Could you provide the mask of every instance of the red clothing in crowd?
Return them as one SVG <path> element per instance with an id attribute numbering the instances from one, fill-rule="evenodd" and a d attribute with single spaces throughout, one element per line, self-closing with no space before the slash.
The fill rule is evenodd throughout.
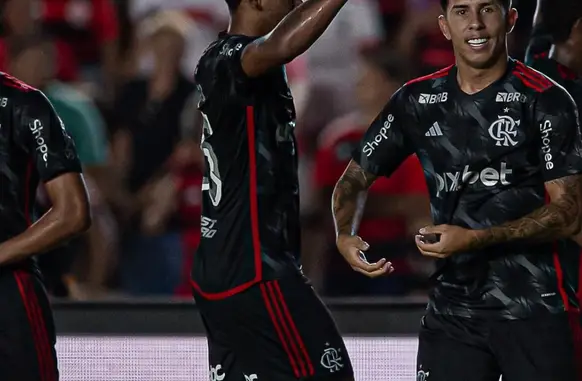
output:
<path id="1" fill-rule="evenodd" d="M 116 11 L 111 0 L 43 0 L 41 4 L 40 19 L 44 27 L 52 34 L 69 44 L 77 59 L 81 64 L 98 62 L 101 55 L 101 48 L 105 43 L 116 40 L 119 32 L 119 28 Z"/>

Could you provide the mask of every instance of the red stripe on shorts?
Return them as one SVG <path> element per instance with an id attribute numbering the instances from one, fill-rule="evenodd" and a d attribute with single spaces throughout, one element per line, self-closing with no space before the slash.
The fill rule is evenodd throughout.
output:
<path id="1" fill-rule="evenodd" d="M 26 310 L 37 354 L 40 379 L 42 381 L 56 381 L 56 364 L 54 364 L 51 348 L 51 344 L 48 338 L 45 323 L 39 303 L 34 289 L 34 285 L 28 273 L 21 271 L 16 271 L 14 274 L 24 306 Z"/>
<path id="2" fill-rule="evenodd" d="M 307 350 L 290 313 L 279 285 L 278 280 L 273 282 L 276 293 L 276 298 L 278 298 L 283 308 L 283 312 L 288 321 L 291 328 L 292 333 L 294 337 L 297 341 L 299 347 L 306 361 L 308 368 L 309 376 L 314 376 L 314 369 L 309 356 Z"/>
<path id="3" fill-rule="evenodd" d="M 295 359 L 292 353 L 289 348 L 277 319 L 270 301 L 269 295 L 266 287 L 264 283 L 260 284 L 260 288 L 265 305 L 280 341 L 284 350 L 288 356 L 293 371 L 296 378 L 303 377 L 299 370 Z"/>

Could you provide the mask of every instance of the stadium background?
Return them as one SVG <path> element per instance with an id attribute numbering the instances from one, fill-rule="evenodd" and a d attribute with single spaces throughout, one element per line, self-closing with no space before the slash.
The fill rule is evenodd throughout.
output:
<path id="1" fill-rule="evenodd" d="M 188 281 L 189 262 L 199 240 L 202 155 L 198 147 L 200 119 L 195 107 L 197 96 L 192 80 L 195 64 L 205 47 L 227 23 L 228 10 L 221 0 L 0 0 L 0 69 L 46 92 L 76 143 L 89 185 L 95 224 L 85 236 L 41 257 L 41 264 L 54 304 L 59 337 L 57 345 L 62 381 L 139 380 L 208 380 L 205 341 L 194 303 L 190 302 Z M 288 65 L 287 70 L 298 113 L 297 129 L 300 154 L 304 268 L 338 320 L 354 362 L 358 380 L 409 380 L 415 377 L 416 330 L 422 313 L 433 263 L 420 257 L 413 246 L 413 233 L 429 219 L 423 174 L 414 158 L 403 164 L 390 180 L 379 180 L 371 191 L 360 234 L 373 245 L 370 256 L 388 255 L 397 272 L 389 278 L 370 281 L 350 271 L 335 250 L 328 206 L 332 188 L 348 161 L 350 150 L 393 91 L 409 79 L 454 63 L 450 47 L 437 29 L 438 0 L 350 0 L 327 31 L 309 51 Z M 530 31 L 534 0 L 515 0 L 520 16 L 516 29 L 510 36 L 509 48 L 513 56 L 522 59 Z M 39 212 L 49 207 L 42 188 L 38 190 Z"/>

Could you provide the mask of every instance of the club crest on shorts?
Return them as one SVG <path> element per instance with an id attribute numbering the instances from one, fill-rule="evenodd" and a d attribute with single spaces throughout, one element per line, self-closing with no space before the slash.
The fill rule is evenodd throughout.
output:
<path id="1" fill-rule="evenodd" d="M 320 362 L 323 367 L 330 370 L 331 374 L 332 373 L 336 372 L 342 369 L 344 365 L 343 363 L 343 359 L 341 355 L 341 349 L 332 348 L 329 343 L 326 343 L 326 348 L 322 354 Z"/>
<path id="2" fill-rule="evenodd" d="M 419 370 L 417 374 L 417 376 L 416 380 L 419 381 L 427 381 L 429 376 L 430 372 L 428 372 L 423 370 Z"/>

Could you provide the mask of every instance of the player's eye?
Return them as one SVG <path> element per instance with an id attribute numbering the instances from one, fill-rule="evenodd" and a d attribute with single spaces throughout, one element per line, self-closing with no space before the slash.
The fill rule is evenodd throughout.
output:
<path id="1" fill-rule="evenodd" d="M 483 14 L 484 13 L 490 13 L 494 12 L 494 8 L 491 6 L 487 6 L 482 9 Z"/>
<path id="2" fill-rule="evenodd" d="M 454 13 L 457 15 L 461 16 L 466 14 L 467 12 L 466 10 L 462 9 L 460 10 L 458 10 Z"/>

